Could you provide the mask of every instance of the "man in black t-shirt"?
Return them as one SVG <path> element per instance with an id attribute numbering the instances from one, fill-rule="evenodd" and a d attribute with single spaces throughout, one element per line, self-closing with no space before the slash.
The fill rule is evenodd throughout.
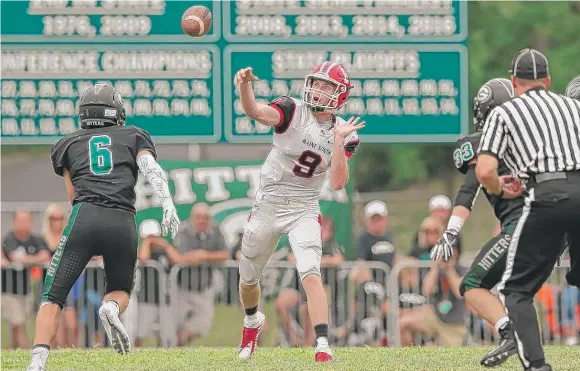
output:
<path id="1" fill-rule="evenodd" d="M 366 205 L 365 210 L 366 230 L 361 233 L 357 239 L 356 254 L 358 261 L 381 262 L 386 263 L 391 269 L 395 262 L 396 252 L 393 235 L 389 230 L 388 219 L 388 209 L 384 202 L 375 200 Z M 375 269 L 370 272 L 364 269 L 362 270 L 353 270 L 353 277 L 358 284 L 371 280 L 384 285 L 386 278 L 385 274 Z"/>
<path id="2" fill-rule="evenodd" d="M 2 267 L 2 320 L 6 321 L 11 327 L 13 336 L 12 340 L 14 348 L 29 348 L 29 341 L 25 332 L 25 326 L 33 302 L 30 290 L 29 273 L 29 267 L 49 263 L 51 254 L 43 239 L 32 233 L 33 223 L 33 217 L 29 211 L 19 211 L 14 214 L 13 225 L 13 230 L 7 233 L 3 238 L 2 251 L 3 257 L 12 267 Z"/>
<path id="3" fill-rule="evenodd" d="M 196 337 L 208 335 L 212 327 L 215 311 L 215 301 L 217 276 L 216 268 L 208 264 L 222 262 L 227 260 L 230 254 L 227 249 L 223 235 L 218 225 L 214 223 L 208 205 L 204 203 L 196 203 L 191 210 L 189 220 L 182 224 L 177 237 L 173 241 L 175 248 L 167 246 L 164 250 L 172 264 L 179 264 L 184 265 L 177 276 L 176 284 L 178 288 L 179 296 L 178 303 L 172 303 L 172 307 L 174 318 L 178 331 L 178 346 L 182 346 L 187 344 Z"/>

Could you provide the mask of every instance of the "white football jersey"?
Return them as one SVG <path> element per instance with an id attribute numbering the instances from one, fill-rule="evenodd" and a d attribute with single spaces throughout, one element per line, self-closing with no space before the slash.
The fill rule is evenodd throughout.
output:
<path id="1" fill-rule="evenodd" d="M 332 122 L 325 123 L 317 121 L 310 110 L 302 101 L 288 97 L 280 97 L 269 104 L 280 111 L 282 118 L 281 123 L 274 128 L 273 146 L 261 169 L 260 189 L 263 193 L 274 196 L 304 200 L 319 200 L 323 185 L 330 173 L 330 164 L 333 152 L 334 132 L 334 126 L 347 124 L 344 119 L 334 116 Z M 358 133 L 354 132 L 345 139 L 345 151 L 349 158 L 356 151 L 359 141 Z"/>

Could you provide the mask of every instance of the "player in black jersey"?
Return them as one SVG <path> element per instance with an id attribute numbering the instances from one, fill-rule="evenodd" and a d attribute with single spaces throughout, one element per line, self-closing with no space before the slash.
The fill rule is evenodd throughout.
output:
<path id="1" fill-rule="evenodd" d="M 45 281 L 41 305 L 37 318 L 32 359 L 28 371 L 44 371 L 50 348 L 57 332 L 60 312 L 71 288 L 89 261 L 94 256 L 103 256 L 106 277 L 106 293 L 99 311 L 99 316 L 114 349 L 121 354 L 129 353 L 131 345 L 129 337 L 118 316 L 127 308 L 133 285 L 138 243 L 135 219 L 135 186 L 139 170 L 145 175 L 159 198 L 163 207 L 162 229 L 165 236 L 170 229 L 175 236 L 180 223 L 169 191 L 166 174 L 156 161 L 156 150 L 150 135 L 145 131 L 134 126 L 124 126 L 126 115 L 121 95 L 111 85 L 97 84 L 84 92 L 80 100 L 78 113 L 81 129 L 64 137 L 55 144 L 51 151 L 52 164 L 56 174 L 64 177 L 67 194 L 73 206 L 69 222 L 63 232 L 62 238 L 49 266 Z"/>
<path id="2" fill-rule="evenodd" d="M 501 280 L 506 263 L 506 255 L 511 237 L 524 205 L 524 198 L 506 199 L 488 193 L 479 183 L 475 175 L 476 155 L 486 118 L 495 107 L 514 97 L 514 90 L 510 81 L 502 78 L 496 78 L 485 83 L 480 89 L 473 103 L 474 124 L 477 132 L 458 139 L 453 156 L 457 169 L 467 176 L 456 197 L 454 209 L 444 234 L 432 250 L 431 256 L 433 260 L 450 258 L 455 241 L 463 224 L 470 214 L 474 203 L 480 191 L 484 192 L 501 224 L 501 232 L 482 247 L 462 281 L 459 290 L 468 303 L 478 314 L 490 324 L 494 324 L 501 338 L 499 348 L 488 353 L 481 361 L 482 366 L 491 367 L 501 364 L 518 351 L 515 342 L 510 338 L 509 319 L 501 302 L 490 290 Z M 509 171 L 504 162 L 500 160 L 498 171 L 500 175 L 509 175 Z"/>

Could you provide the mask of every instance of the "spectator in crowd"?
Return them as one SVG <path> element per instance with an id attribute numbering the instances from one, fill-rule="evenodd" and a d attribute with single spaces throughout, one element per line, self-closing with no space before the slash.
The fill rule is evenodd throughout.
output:
<path id="1" fill-rule="evenodd" d="M 138 281 L 137 300 L 139 304 L 137 312 L 138 322 L 135 339 L 135 345 L 138 347 L 143 344 L 143 339 L 154 334 L 157 338 L 161 337 L 165 339 L 173 334 L 162 333 L 162 331 L 167 331 L 170 326 L 162 326 L 160 317 L 161 311 L 161 304 L 166 302 L 167 298 L 160 288 L 164 283 L 160 281 L 158 269 L 153 267 L 141 266 L 138 270 Z M 141 243 L 138 252 L 138 260 L 143 263 L 151 262 L 155 262 L 159 264 L 164 273 L 169 273 L 171 266 L 165 250 L 173 248 L 169 242 L 161 236 L 161 228 L 158 222 L 154 220 L 146 220 L 140 226 Z"/>
<path id="2" fill-rule="evenodd" d="M 443 346 L 459 346 L 463 344 L 466 332 L 465 321 L 465 303 L 460 294 L 459 288 L 461 280 L 465 270 L 457 264 L 459 256 L 459 250 L 454 248 L 454 254 L 448 262 L 439 261 L 431 263 L 431 267 L 424 278 L 422 285 L 422 294 L 429 299 L 429 304 L 407 311 L 400 319 L 401 340 L 403 345 L 411 345 L 413 332 L 418 332 L 435 339 Z M 434 236 L 428 239 L 428 244 L 436 242 L 439 236 Z M 441 230 L 445 226 L 439 221 Z"/>
<path id="3" fill-rule="evenodd" d="M 51 255 L 43 239 L 33 234 L 33 217 L 29 211 L 19 211 L 14 214 L 13 223 L 13 229 L 4 236 L 2 249 L 3 255 L 14 267 L 2 270 L 2 303 L 1 307 L 2 319 L 6 321 L 11 329 L 12 348 L 29 348 L 29 340 L 25 332 L 25 327 L 33 302 L 29 281 L 29 267 L 49 263 Z"/>
<path id="4" fill-rule="evenodd" d="M 348 339 L 347 343 L 352 346 L 361 345 L 376 345 L 383 331 L 386 327 L 386 321 L 381 321 L 383 310 L 387 308 L 386 299 L 386 284 L 387 276 L 383 270 L 378 269 L 354 268 L 350 275 L 350 279 L 354 281 L 355 287 L 355 297 L 351 305 L 353 309 L 354 317 L 349 325 L 351 334 Z M 396 252 L 393 235 L 389 229 L 389 215 L 387 205 L 381 201 L 375 200 L 368 203 L 365 207 L 365 217 L 366 229 L 358 236 L 356 250 L 357 262 L 383 262 L 391 269 L 396 262 Z"/>
<path id="5" fill-rule="evenodd" d="M 445 227 L 446 226 L 451 215 L 452 211 L 452 204 L 450 199 L 444 195 L 435 195 L 429 201 L 429 216 L 439 219 Z M 419 240 L 420 231 L 418 231 L 415 236 L 412 245 L 411 250 L 409 255 L 420 260 L 430 260 L 429 255 L 429 251 L 425 251 L 419 244 Z M 460 235 L 457 238 L 456 246 L 461 252 L 461 240 Z"/>
<path id="6" fill-rule="evenodd" d="M 230 258 L 233 260 L 240 261 L 242 252 L 241 251 L 243 235 L 243 230 L 239 230 L 237 234 L 237 239 L 235 244 L 232 249 L 231 256 Z"/>
<path id="7" fill-rule="evenodd" d="M 563 288 L 560 297 L 560 306 L 562 314 L 562 335 L 564 336 L 565 344 L 569 346 L 578 345 L 578 335 L 580 332 L 580 290 L 576 287 L 568 286 Z"/>
<path id="8" fill-rule="evenodd" d="M 361 233 L 358 238 L 356 247 L 357 261 L 373 261 L 386 263 L 391 268 L 395 263 L 396 249 L 395 249 L 393 236 L 389 229 L 387 205 L 381 201 L 376 200 L 368 203 L 365 208 L 365 214 L 366 230 Z M 367 269 L 354 269 L 351 275 L 355 282 L 360 284 L 370 280 L 384 284 L 386 277 L 380 272 L 376 270 L 371 271 Z"/>
<path id="9" fill-rule="evenodd" d="M 213 275 L 215 268 L 211 267 L 190 267 L 181 269 L 177 279 L 179 302 L 172 305 L 176 311 L 175 316 L 178 327 L 178 346 L 184 346 L 196 337 L 206 335 L 211 329 L 215 309 L 214 302 L 215 290 L 213 286 Z M 189 221 L 181 224 L 180 230 L 174 241 L 175 249 L 170 245 L 163 247 L 171 264 L 192 265 L 201 265 L 205 263 L 213 263 L 226 261 L 230 254 L 225 244 L 225 240 L 218 226 L 212 223 L 208 205 L 204 203 L 197 203 L 192 207 Z"/>
<path id="10" fill-rule="evenodd" d="M 580 334 L 580 288 L 567 285 L 561 290 L 558 297 L 561 310 L 562 324 L 562 335 L 564 338 L 565 344 L 569 346 L 578 345 L 578 337 Z M 568 265 L 571 263 L 569 254 L 568 241 L 566 236 L 566 244 L 565 249 L 561 257 L 562 264 L 566 263 Z"/>
<path id="11" fill-rule="evenodd" d="M 59 347 L 74 347 L 79 345 L 79 328 L 77 307 L 75 307 L 82 290 L 82 278 L 79 277 L 73 286 L 61 312 L 59 327 L 55 343 Z M 64 229 L 68 220 L 68 213 L 63 207 L 58 204 L 49 204 L 45 211 L 42 227 L 43 238 L 50 252 L 51 256 L 56 252 Z M 47 268 L 43 269 L 43 277 L 46 278 Z"/>
<path id="12" fill-rule="evenodd" d="M 409 254 L 412 257 L 422 261 L 429 261 L 430 259 L 429 255 L 431 250 L 445 231 L 445 225 L 440 219 L 433 216 L 429 216 L 423 220 L 417 233 L 417 239 L 412 248 Z"/>
<path id="13" fill-rule="evenodd" d="M 410 257 L 404 257 L 399 260 L 399 263 L 411 265 L 402 269 L 401 269 L 399 277 L 399 296 L 398 296 L 400 315 L 404 315 L 405 313 L 413 308 L 419 307 L 427 303 L 428 299 L 423 295 L 422 288 L 422 283 L 420 271 L 416 266 L 412 266 L 417 263 L 417 259 Z"/>
<path id="14" fill-rule="evenodd" d="M 300 286 L 299 280 L 295 279 L 295 288 L 285 288 L 281 290 L 275 302 L 275 307 L 283 330 L 286 333 L 290 343 L 295 346 L 300 345 L 312 346 L 315 342 L 315 336 L 308 312 L 307 308 L 306 297 Z M 322 242 L 321 273 L 323 282 L 328 298 L 329 304 L 333 303 L 329 309 L 333 310 L 338 309 L 337 305 L 337 266 L 344 261 L 344 250 L 342 246 L 337 243 L 334 237 L 334 222 L 329 216 L 325 215 L 322 218 L 322 225 L 321 232 Z M 294 324 L 296 319 L 298 319 L 303 331 L 303 336 L 301 340 L 296 327 Z M 295 308 L 299 308 L 298 313 L 299 318 L 293 318 L 292 312 Z M 296 262 L 294 257 L 291 253 L 288 257 L 289 262 Z M 331 317 L 337 318 L 336 311 Z"/>

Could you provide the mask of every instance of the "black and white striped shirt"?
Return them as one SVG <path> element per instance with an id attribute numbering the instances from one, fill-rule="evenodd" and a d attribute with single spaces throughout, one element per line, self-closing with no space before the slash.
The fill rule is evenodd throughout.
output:
<path id="1" fill-rule="evenodd" d="M 539 88 L 535 88 L 495 108 L 487 118 L 483 131 L 478 153 L 491 154 L 499 159 L 503 159 L 513 175 L 526 180 L 533 174 L 551 172 L 580 170 L 580 102 L 570 98 Z"/>

